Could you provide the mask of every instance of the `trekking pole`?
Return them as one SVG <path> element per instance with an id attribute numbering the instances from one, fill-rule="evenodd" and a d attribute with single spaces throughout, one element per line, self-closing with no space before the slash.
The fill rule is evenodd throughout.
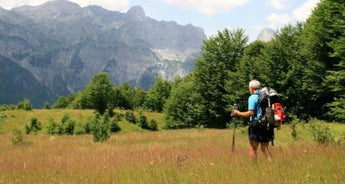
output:
<path id="1" fill-rule="evenodd" d="M 232 146 L 232 153 L 236 152 L 235 151 L 235 136 L 236 124 L 235 117 L 233 117 L 234 121 L 233 119 L 233 131 Z M 233 108 L 233 110 L 237 110 L 238 108 L 238 103 L 237 103 L 239 99 L 237 98 L 236 98 Z"/>

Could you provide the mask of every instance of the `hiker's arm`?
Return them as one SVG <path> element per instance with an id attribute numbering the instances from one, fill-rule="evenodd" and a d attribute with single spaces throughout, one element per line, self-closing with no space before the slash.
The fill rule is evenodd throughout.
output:
<path id="1" fill-rule="evenodd" d="M 255 114 L 253 110 L 249 110 L 244 112 L 242 112 L 238 110 L 234 110 L 232 113 L 233 116 L 246 117 L 254 116 L 254 114 Z"/>

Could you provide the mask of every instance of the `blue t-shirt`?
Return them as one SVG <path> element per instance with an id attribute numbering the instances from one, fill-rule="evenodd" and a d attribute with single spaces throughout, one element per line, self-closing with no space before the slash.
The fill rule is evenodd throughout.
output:
<path id="1" fill-rule="evenodd" d="M 261 113 L 261 112 L 258 102 L 258 94 L 256 93 L 254 94 L 252 94 L 248 99 L 248 110 L 253 110 L 255 114 L 253 114 L 255 115 L 250 117 L 250 121 L 254 121 L 259 120 Z"/>

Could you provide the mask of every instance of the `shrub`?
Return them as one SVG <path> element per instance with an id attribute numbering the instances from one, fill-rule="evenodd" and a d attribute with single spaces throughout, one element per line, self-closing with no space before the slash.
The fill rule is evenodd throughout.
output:
<path id="1" fill-rule="evenodd" d="M 13 135 L 15 135 L 14 139 L 13 137 L 12 140 L 12 144 L 15 145 L 24 144 L 23 136 L 21 132 L 18 128 L 15 128 L 13 131 Z"/>
<path id="2" fill-rule="evenodd" d="M 150 121 L 148 125 L 149 130 L 155 131 L 158 130 L 157 121 L 154 119 L 150 120 Z"/>
<path id="3" fill-rule="evenodd" d="M 0 122 L 6 119 L 7 117 L 7 116 L 0 112 Z"/>
<path id="4" fill-rule="evenodd" d="M 134 111 L 126 111 L 125 115 L 125 119 L 129 122 L 134 124 L 135 122 L 136 124 L 136 118 L 133 112 Z"/>
<path id="5" fill-rule="evenodd" d="M 312 134 L 314 140 L 320 143 L 330 143 L 333 139 L 332 135 L 328 126 L 324 123 L 317 121 L 314 120 L 311 124 L 310 122 L 310 130 Z"/>
<path id="6" fill-rule="evenodd" d="M 109 117 L 105 115 L 105 116 L 102 117 L 98 112 L 91 120 L 89 123 L 91 133 L 92 133 L 94 142 L 101 142 L 106 140 L 110 138 L 110 126 L 108 122 L 109 121 Z"/>
<path id="7" fill-rule="evenodd" d="M 295 139 L 296 141 L 297 136 L 297 132 L 296 127 L 297 122 L 295 121 L 294 120 L 291 124 L 291 128 L 292 130 L 291 135 L 294 141 Z"/>
<path id="8" fill-rule="evenodd" d="M 28 142 L 24 140 L 22 133 L 18 128 L 14 128 L 13 131 L 13 135 L 16 137 L 12 138 L 12 144 L 15 145 L 28 145 L 32 143 L 30 142 Z"/>
<path id="9" fill-rule="evenodd" d="M 75 130 L 76 122 L 70 118 L 71 117 L 67 114 L 64 114 L 64 115 L 61 120 L 60 123 L 57 123 L 54 119 L 50 119 L 47 128 L 47 133 L 50 134 L 56 134 L 60 135 L 62 134 L 71 135 L 75 134 Z M 81 130 L 79 129 L 79 134 Z M 85 130 L 84 131 L 85 133 Z"/>
<path id="10" fill-rule="evenodd" d="M 147 118 L 142 112 L 143 111 L 140 111 L 138 117 L 138 122 L 137 122 L 139 127 L 140 127 L 144 129 L 148 129 L 148 125 Z"/>
<path id="11" fill-rule="evenodd" d="M 76 124 L 75 122 L 74 130 L 73 134 L 75 135 L 79 135 L 87 133 L 86 132 L 86 126 L 83 126 L 83 124 L 79 122 L 77 122 Z"/>
<path id="12" fill-rule="evenodd" d="M 110 123 L 110 128 L 111 132 L 117 132 L 121 130 L 122 129 L 118 126 L 118 122 L 117 119 L 113 119 Z"/>
<path id="13" fill-rule="evenodd" d="M 61 128 L 57 122 L 53 119 L 50 119 L 48 124 L 46 128 L 48 134 L 61 134 L 61 129 L 59 128 Z"/>
<path id="14" fill-rule="evenodd" d="M 31 121 L 30 125 L 25 125 L 25 128 L 26 134 L 34 133 L 35 134 L 42 129 L 41 123 L 37 120 L 38 119 L 34 117 L 34 118 L 31 119 Z"/>
<path id="15" fill-rule="evenodd" d="M 74 132 L 75 123 L 70 117 L 68 114 L 65 114 L 61 120 L 61 130 L 62 130 L 61 134 L 63 134 L 72 135 Z"/>
<path id="16" fill-rule="evenodd" d="M 25 99 L 17 104 L 17 109 L 28 110 L 32 110 L 32 108 L 31 103 L 29 99 Z"/>

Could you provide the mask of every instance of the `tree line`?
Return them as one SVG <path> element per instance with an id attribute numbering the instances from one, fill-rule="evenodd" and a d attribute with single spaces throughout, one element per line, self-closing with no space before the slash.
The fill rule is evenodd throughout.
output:
<path id="1" fill-rule="evenodd" d="M 259 80 L 263 86 L 270 86 L 280 93 L 282 102 L 285 106 L 289 118 L 316 118 L 330 121 L 345 122 L 345 22 L 345 2 L 338 0 L 321 0 L 306 22 L 287 25 L 281 29 L 276 31 L 274 39 L 268 42 L 257 41 L 248 44 L 248 38 L 243 29 L 230 30 L 225 29 L 205 40 L 200 51 L 200 57 L 196 59 L 194 69 L 189 75 L 183 78 L 177 77 L 174 81 L 169 82 L 157 77 L 156 82 L 147 92 L 140 88 L 134 88 L 128 83 L 113 87 L 109 75 L 104 72 L 96 74 L 87 86 L 80 92 L 65 97 L 61 97 L 53 104 L 54 108 L 96 109 L 100 114 L 110 111 L 114 108 L 131 109 L 143 109 L 152 111 L 163 112 L 167 121 L 166 128 L 186 128 L 200 126 L 214 128 L 224 128 L 231 120 L 230 112 L 236 98 L 241 99 L 240 108 L 247 109 L 248 87 L 248 82 L 253 79 Z"/>

